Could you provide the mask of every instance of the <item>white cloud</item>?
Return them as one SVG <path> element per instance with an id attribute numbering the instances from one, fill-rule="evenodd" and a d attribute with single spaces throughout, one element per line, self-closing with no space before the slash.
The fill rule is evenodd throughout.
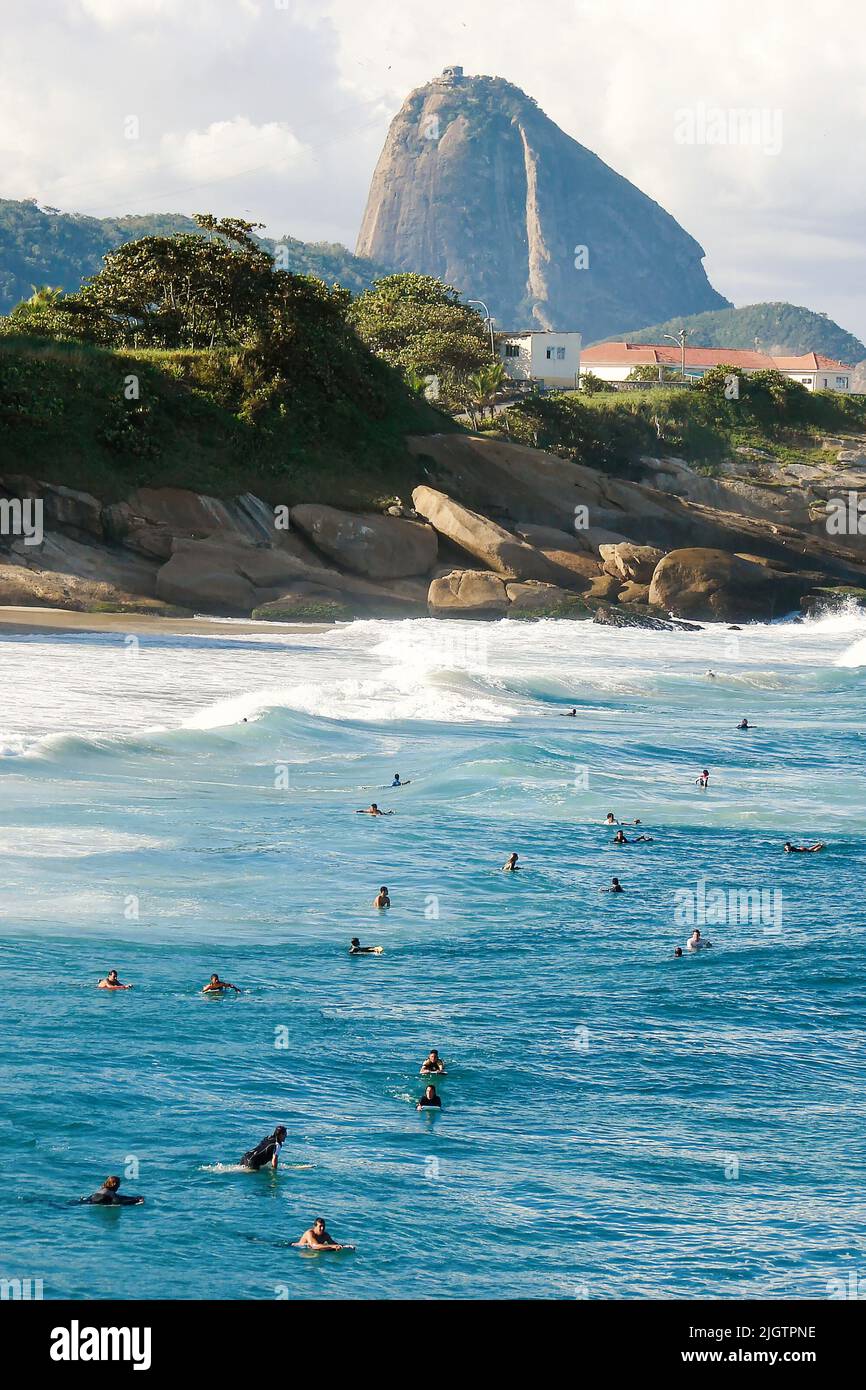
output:
<path id="1" fill-rule="evenodd" d="M 369 180 L 391 118 L 407 93 L 450 63 L 508 78 L 529 92 L 558 124 L 667 208 L 704 247 L 713 283 L 736 302 L 788 297 L 820 308 L 866 337 L 866 185 L 854 176 L 866 133 L 866 12 L 844 0 L 825 0 L 818 14 L 789 0 L 663 0 L 552 0 L 509 8 L 494 0 L 461 0 L 460 6 L 400 6 L 386 0 L 100 0 L 41 0 L 39 6 L 9 7 L 0 57 L 0 193 L 97 213 L 210 209 L 265 221 L 274 232 L 354 243 Z M 750 145 L 680 144 L 675 137 L 675 112 L 701 103 L 724 110 L 749 108 L 781 115 L 783 140 L 776 155 Z M 125 140 L 123 122 L 132 113 L 141 119 L 141 140 Z"/>

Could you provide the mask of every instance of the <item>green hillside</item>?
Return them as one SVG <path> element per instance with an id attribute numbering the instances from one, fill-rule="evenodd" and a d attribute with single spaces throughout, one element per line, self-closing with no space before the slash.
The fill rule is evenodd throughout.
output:
<path id="1" fill-rule="evenodd" d="M 629 342 L 657 342 L 663 334 L 676 335 L 684 326 L 688 331 L 688 341 L 693 346 L 753 349 L 757 337 L 759 350 L 767 353 L 799 355 L 809 351 L 816 351 L 852 366 L 866 359 L 866 345 L 826 316 L 803 307 L 781 302 L 758 304 L 709 312 L 677 318 L 623 335 Z"/>
<path id="2" fill-rule="evenodd" d="M 104 254 L 122 244 L 148 235 L 169 235 L 180 232 L 196 233 L 198 229 L 191 218 L 178 214 L 152 214 L 101 219 L 40 208 L 33 200 L 17 201 L 0 199 L 0 313 L 6 313 L 17 303 L 31 294 L 33 286 L 51 285 L 73 293 L 85 278 L 99 271 Z M 280 268 L 298 273 L 315 275 L 329 285 L 339 283 L 356 294 L 370 287 L 375 277 L 389 273 L 386 268 L 354 255 L 338 243 L 306 243 L 287 236 L 276 241 L 262 237 L 262 243 L 277 257 Z"/>

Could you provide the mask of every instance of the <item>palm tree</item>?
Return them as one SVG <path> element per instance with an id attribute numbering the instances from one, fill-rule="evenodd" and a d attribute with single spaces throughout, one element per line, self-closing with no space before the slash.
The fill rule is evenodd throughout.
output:
<path id="1" fill-rule="evenodd" d="M 474 424 L 476 423 L 475 410 L 479 411 L 482 418 L 488 408 L 492 419 L 495 415 L 495 403 L 497 395 L 506 377 L 505 367 L 502 362 L 497 361 L 481 368 L 468 378 L 467 383 L 469 394 L 469 408 Z"/>

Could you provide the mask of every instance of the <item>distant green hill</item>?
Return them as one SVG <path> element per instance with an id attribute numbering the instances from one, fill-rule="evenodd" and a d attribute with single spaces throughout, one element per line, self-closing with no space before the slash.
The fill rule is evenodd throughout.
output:
<path id="1" fill-rule="evenodd" d="M 688 330 L 688 342 L 693 346 L 745 349 L 754 349 L 757 337 L 759 350 L 767 353 L 799 355 L 809 351 L 816 351 L 852 366 L 866 359 L 866 345 L 826 316 L 800 306 L 779 302 L 725 309 L 677 318 L 623 335 L 629 342 L 656 342 L 665 333 L 676 335 L 683 326 Z"/>
<path id="2" fill-rule="evenodd" d="M 0 313 L 6 313 L 19 301 L 30 296 L 33 286 L 49 285 L 69 291 L 77 290 L 84 279 L 100 269 L 103 255 L 124 242 L 149 235 L 167 235 L 198 230 L 190 218 L 179 214 L 152 214 L 101 219 L 40 208 L 34 200 L 17 201 L 0 199 Z M 285 247 L 279 267 L 300 274 L 315 275 L 330 285 L 339 283 L 356 294 L 368 288 L 375 277 L 389 273 L 387 268 L 355 255 L 339 244 L 325 243 L 308 244 L 287 236 L 277 241 L 263 238 L 263 243 L 275 254 Z"/>

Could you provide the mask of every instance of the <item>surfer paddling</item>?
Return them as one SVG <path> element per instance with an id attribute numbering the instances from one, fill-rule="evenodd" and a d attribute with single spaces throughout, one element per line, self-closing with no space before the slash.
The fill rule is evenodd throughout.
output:
<path id="1" fill-rule="evenodd" d="M 382 954 L 384 949 L 380 946 L 362 946 L 358 937 L 352 939 L 349 948 L 349 954 L 353 955 L 372 954 Z"/>
<path id="2" fill-rule="evenodd" d="M 222 994 L 229 990 L 240 993 L 239 988 L 233 984 L 220 979 L 219 975 L 215 973 L 210 977 L 210 981 L 203 987 L 203 993 L 210 994 Z"/>
<path id="3" fill-rule="evenodd" d="M 327 1230 L 325 1220 L 321 1218 L 316 1218 L 310 1227 L 302 1235 L 299 1240 L 293 1243 L 295 1248 L 322 1250 L 354 1250 L 355 1246 L 340 1243 L 333 1239 Z"/>
<path id="4" fill-rule="evenodd" d="M 116 991 L 121 990 L 128 990 L 133 988 L 133 984 L 125 984 L 119 981 L 117 970 L 111 969 L 105 978 L 99 980 L 97 987 L 101 989 Z"/>
<path id="5" fill-rule="evenodd" d="M 87 1197 L 80 1199 L 82 1204 L 88 1204 L 106 1206 L 126 1206 L 143 1204 L 145 1199 L 140 1196 L 121 1194 L 119 1190 L 121 1179 L 116 1175 L 111 1175 L 105 1179 L 102 1185 L 98 1190 Z"/>
<path id="6" fill-rule="evenodd" d="M 791 841 L 786 841 L 783 847 L 785 853 L 812 853 L 820 851 L 826 848 L 825 842 L 819 842 L 809 845 L 794 845 Z"/>
<path id="7" fill-rule="evenodd" d="M 356 811 L 355 814 L 362 814 L 377 817 L 394 815 L 393 811 L 383 812 L 375 802 L 365 809 Z"/>

